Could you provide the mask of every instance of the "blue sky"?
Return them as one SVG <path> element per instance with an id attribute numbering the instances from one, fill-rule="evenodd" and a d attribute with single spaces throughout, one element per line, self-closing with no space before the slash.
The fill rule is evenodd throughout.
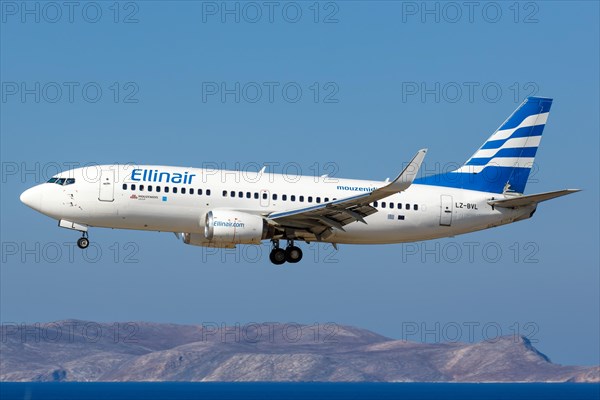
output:
<path id="1" fill-rule="evenodd" d="M 123 3 L 81 2 L 72 10 L 36 3 L 2 2 L 0 71 L 2 84 L 1 137 L 2 179 L 1 204 L 2 266 L 0 272 L 0 320 L 7 322 L 40 322 L 71 318 L 105 321 L 159 321 L 180 323 L 274 321 L 307 323 L 330 322 L 360 326 L 391 337 L 433 341 L 449 337 L 451 326 L 463 326 L 459 339 L 469 341 L 467 325 L 475 323 L 476 337 L 493 336 L 498 326 L 503 334 L 529 334 L 552 360 L 564 364 L 599 364 L 599 293 L 599 7 L 597 2 L 480 2 L 472 11 L 459 3 L 385 2 L 276 2 L 272 11 L 260 3 L 148 1 Z M 270 265 L 266 247 L 218 253 L 180 243 L 172 234 L 94 229 L 90 237 L 101 253 L 84 255 L 70 247 L 78 237 L 18 202 L 19 194 L 59 168 L 90 163 L 135 163 L 198 166 L 219 164 L 231 168 L 273 163 L 276 173 L 291 166 L 309 175 L 331 172 L 340 177 L 383 179 L 395 175 L 420 147 L 430 148 L 424 168 L 430 173 L 464 162 L 529 93 L 555 98 L 527 193 L 579 187 L 583 192 L 541 205 L 533 219 L 504 227 L 433 242 L 382 246 L 342 246 L 334 253 L 329 246 L 305 245 L 305 259 L 299 264 L 280 268 Z M 419 333 L 407 336 L 407 326 L 419 326 Z"/>

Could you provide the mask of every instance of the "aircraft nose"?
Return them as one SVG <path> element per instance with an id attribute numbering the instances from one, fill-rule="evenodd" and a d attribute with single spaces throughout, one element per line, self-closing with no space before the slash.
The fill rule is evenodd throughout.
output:
<path id="1" fill-rule="evenodd" d="M 37 211 L 40 211 L 42 206 L 42 194 L 40 188 L 37 186 L 31 188 L 24 191 L 20 196 L 20 201 L 29 207 Z"/>

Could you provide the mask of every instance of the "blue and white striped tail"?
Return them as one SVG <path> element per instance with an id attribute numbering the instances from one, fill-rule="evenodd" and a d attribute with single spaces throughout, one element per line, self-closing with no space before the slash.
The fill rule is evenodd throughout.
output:
<path id="1" fill-rule="evenodd" d="M 528 97 L 511 115 L 471 157 L 463 166 L 452 172 L 425 178 L 414 182 L 419 183 L 453 187 L 497 193 L 508 191 L 523 193 L 526 185 L 549 113 L 552 102 L 551 98 L 533 97 Z"/>

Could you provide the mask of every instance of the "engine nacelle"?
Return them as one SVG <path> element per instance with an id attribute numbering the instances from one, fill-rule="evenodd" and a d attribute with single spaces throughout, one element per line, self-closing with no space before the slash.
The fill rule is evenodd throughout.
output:
<path id="1" fill-rule="evenodd" d="M 218 243 L 212 242 L 206 239 L 203 233 L 183 233 L 182 236 L 183 241 L 185 244 L 198 246 L 220 248 L 235 248 L 236 245 L 232 243 Z"/>
<path id="2" fill-rule="evenodd" d="M 235 244 L 260 244 L 262 240 L 268 238 L 269 226 L 265 219 L 260 216 L 242 212 L 229 210 L 216 210 L 206 213 L 204 237 L 210 243 Z"/>

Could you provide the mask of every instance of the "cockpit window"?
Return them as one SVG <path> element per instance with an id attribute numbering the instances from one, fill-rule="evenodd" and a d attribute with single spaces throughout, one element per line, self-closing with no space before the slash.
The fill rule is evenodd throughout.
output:
<path id="1" fill-rule="evenodd" d="M 75 182 L 75 178 L 59 178 L 53 177 L 48 180 L 47 183 L 54 183 L 60 185 L 67 185 L 74 184 Z"/>

